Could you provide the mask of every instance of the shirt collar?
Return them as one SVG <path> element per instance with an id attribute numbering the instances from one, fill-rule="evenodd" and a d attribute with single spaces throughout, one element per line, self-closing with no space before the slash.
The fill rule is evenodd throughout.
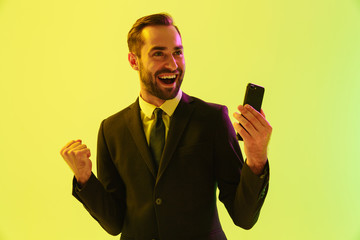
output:
<path id="1" fill-rule="evenodd" d="M 171 117 L 179 103 L 181 99 L 182 95 L 182 91 L 183 90 L 179 89 L 178 94 L 172 99 L 166 100 L 160 107 L 167 115 Z M 147 102 L 140 96 L 139 97 L 139 102 L 140 108 L 147 118 L 152 118 L 153 111 L 157 108 L 156 106 Z"/>

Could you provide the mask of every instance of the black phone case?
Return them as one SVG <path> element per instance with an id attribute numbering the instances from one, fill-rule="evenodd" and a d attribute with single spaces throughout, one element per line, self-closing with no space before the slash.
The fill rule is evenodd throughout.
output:
<path id="1" fill-rule="evenodd" d="M 244 99 L 243 106 L 246 104 L 248 104 L 253 107 L 253 108 L 259 112 L 261 111 L 261 107 L 265 89 L 264 88 L 264 87 L 250 83 L 249 83 L 246 90 Z M 239 141 L 242 141 L 243 140 L 239 134 L 237 132 L 237 137 Z"/>

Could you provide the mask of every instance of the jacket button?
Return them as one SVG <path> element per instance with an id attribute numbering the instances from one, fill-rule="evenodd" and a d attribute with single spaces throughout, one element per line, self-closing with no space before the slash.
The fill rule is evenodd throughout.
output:
<path id="1" fill-rule="evenodd" d="M 157 198 L 155 201 L 156 205 L 161 205 L 162 203 L 162 199 L 161 198 Z"/>

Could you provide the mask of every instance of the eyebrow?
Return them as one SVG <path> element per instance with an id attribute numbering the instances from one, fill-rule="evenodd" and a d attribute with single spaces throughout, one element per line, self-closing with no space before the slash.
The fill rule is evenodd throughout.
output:
<path id="1" fill-rule="evenodd" d="M 150 51 L 151 53 L 151 51 L 160 50 L 164 50 L 168 49 L 165 47 L 159 46 L 155 46 L 151 48 Z M 183 49 L 183 46 L 181 45 L 179 45 L 175 47 L 174 46 L 174 50 L 179 50 Z"/>

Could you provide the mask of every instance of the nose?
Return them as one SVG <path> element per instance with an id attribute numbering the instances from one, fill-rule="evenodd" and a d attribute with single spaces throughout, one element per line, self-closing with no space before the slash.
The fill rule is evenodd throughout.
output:
<path id="1" fill-rule="evenodd" d="M 166 67 L 170 70 L 173 71 L 177 70 L 178 66 L 175 58 L 173 57 L 175 56 L 170 56 L 167 61 L 166 63 Z"/>

